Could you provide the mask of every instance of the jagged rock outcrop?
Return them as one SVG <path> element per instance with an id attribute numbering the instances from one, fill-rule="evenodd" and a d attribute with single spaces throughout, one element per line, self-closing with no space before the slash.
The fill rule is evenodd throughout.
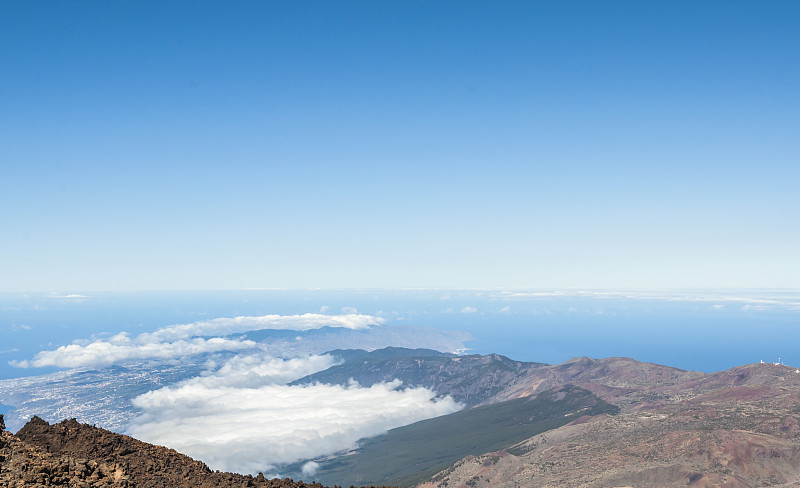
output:
<path id="1" fill-rule="evenodd" d="M 261 474 L 255 476 L 213 471 L 201 462 L 167 448 L 145 443 L 132 438 L 78 422 L 74 419 L 51 425 L 35 416 L 15 435 L 4 430 L 3 418 L 0 414 L 0 486 L 11 488 L 57 486 L 67 486 L 81 488 L 290 488 L 324 488 L 320 483 L 305 483 L 288 479 L 268 479 Z"/>

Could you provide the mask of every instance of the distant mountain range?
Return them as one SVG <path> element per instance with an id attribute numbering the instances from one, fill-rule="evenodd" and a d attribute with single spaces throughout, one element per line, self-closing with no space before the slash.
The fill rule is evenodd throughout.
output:
<path id="1" fill-rule="evenodd" d="M 317 383 L 346 384 L 354 381 L 365 386 L 400 378 L 404 387 L 426 386 L 440 395 L 449 395 L 467 406 L 465 410 L 391 430 L 384 435 L 360 441 L 358 449 L 317 458 L 315 480 L 332 485 L 373 484 L 427 488 L 528 487 L 597 487 L 670 486 L 717 487 L 800 486 L 800 370 L 776 364 L 752 364 L 714 373 L 688 371 L 624 358 L 577 358 L 559 365 L 515 361 L 499 355 L 460 356 L 422 349 L 388 348 L 375 351 L 349 350 L 331 351 L 342 363 L 292 382 L 297 385 Z M 43 420 L 21 430 L 17 440 L 30 446 L 33 438 L 28 432 L 45 428 Z M 281 467 L 281 472 L 299 479 L 304 462 Z M 237 478 L 228 484 L 202 484 L 199 477 L 195 486 L 242 486 L 247 480 Z M 107 467 L 117 462 L 116 451 L 104 454 Z M 161 454 L 140 446 L 136 452 L 145 457 Z M 79 428 L 76 423 L 58 424 L 65 432 Z M 132 388 L 137 391 L 156 381 L 151 378 Z M 134 374 L 128 369 L 116 373 Z"/>

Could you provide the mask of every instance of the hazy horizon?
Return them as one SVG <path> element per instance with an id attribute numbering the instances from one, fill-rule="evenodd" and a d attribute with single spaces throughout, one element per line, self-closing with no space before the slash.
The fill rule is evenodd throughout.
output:
<path id="1" fill-rule="evenodd" d="M 252 290 L 61 293 L 0 293 L 0 325 L 9 339 L 9 347 L 0 351 L 4 365 L 0 367 L 0 377 L 26 376 L 28 369 L 7 366 L 9 362 L 30 363 L 35 353 L 75 344 L 84 346 L 92 341 L 105 341 L 122 332 L 131 336 L 151 337 L 154 331 L 177 326 L 193 331 L 191 336 L 204 336 L 198 321 L 221 321 L 254 317 L 297 317 L 311 314 L 318 321 L 330 316 L 349 315 L 373 317 L 378 328 L 395 328 L 394 339 L 363 343 L 375 347 L 404 344 L 402 329 L 410 326 L 408 337 L 417 335 L 416 347 L 487 354 L 500 353 L 517 360 L 557 363 L 578 356 L 604 357 L 621 356 L 683 368 L 713 371 L 760 360 L 775 361 L 780 355 L 790 364 L 798 353 L 791 345 L 800 316 L 800 290 L 681 291 L 455 290 Z M 426 347 L 420 327 L 455 335 L 443 342 L 445 336 L 430 335 L 430 343 Z M 80 365 L 59 361 L 41 364 L 64 368 Z M 312 352 L 321 353 L 329 349 L 320 342 Z M 253 322 L 266 329 L 273 328 L 269 320 L 265 323 Z"/>

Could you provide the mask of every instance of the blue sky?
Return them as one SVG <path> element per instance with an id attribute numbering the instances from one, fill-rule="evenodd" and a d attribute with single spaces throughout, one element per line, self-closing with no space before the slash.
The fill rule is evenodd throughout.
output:
<path id="1" fill-rule="evenodd" d="M 179 289 L 409 287 L 478 288 L 515 287 L 661 288 L 800 287 L 799 165 L 800 89 L 800 5 L 796 2 L 420 2 L 105 2 L 7 1 L 0 4 L 0 266 L 0 291 Z"/>

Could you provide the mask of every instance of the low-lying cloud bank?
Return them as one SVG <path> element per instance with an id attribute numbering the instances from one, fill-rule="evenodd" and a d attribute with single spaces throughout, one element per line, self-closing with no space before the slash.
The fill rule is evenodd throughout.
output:
<path id="1" fill-rule="evenodd" d="M 425 388 L 400 389 L 399 380 L 364 388 L 357 384 L 288 386 L 291 381 L 336 365 L 338 359 L 324 352 L 336 349 L 360 348 L 370 350 L 390 346 L 456 351 L 463 348 L 463 341 L 473 339 L 469 334 L 457 331 L 443 331 L 424 327 L 384 325 L 384 318 L 348 312 L 341 315 L 312 314 L 222 318 L 170 326 L 133 336 L 125 332 L 101 339 L 77 341 L 69 345 L 37 353 L 32 359 L 11 363 L 19 367 L 99 368 L 138 361 L 153 361 L 175 365 L 191 361 L 205 365 L 201 375 L 140 395 L 130 401 L 139 412 L 126 428 L 126 433 L 145 441 L 171 447 L 203 461 L 215 469 L 255 473 L 259 471 L 274 474 L 282 464 L 300 461 L 354 447 L 359 439 L 380 434 L 390 429 L 459 410 L 462 406 L 449 397 L 437 398 L 434 392 Z M 313 462 L 306 462 L 304 472 L 310 477 L 318 466 Z M 246 334 L 265 329 L 293 332 L 289 333 Z"/>
<path id="2" fill-rule="evenodd" d="M 311 355 L 287 359 L 273 357 L 265 352 L 245 355 L 238 355 L 226 361 L 212 373 L 184 381 L 177 388 L 197 386 L 203 389 L 223 388 L 257 388 L 268 385 L 285 384 L 308 375 L 327 369 L 337 364 L 337 359 L 330 355 Z"/>
<path id="3" fill-rule="evenodd" d="M 425 388 L 398 389 L 400 381 L 378 384 L 365 388 L 354 383 L 346 386 L 336 385 L 288 386 L 281 384 L 331 366 L 334 360 L 328 355 L 283 360 L 261 354 L 237 357 L 227 362 L 213 374 L 143 394 L 132 401 L 142 412 L 128 427 L 126 433 L 142 440 L 170 447 L 202 460 L 215 469 L 252 473 L 273 471 L 276 465 L 297 461 L 355 447 L 358 439 L 380 434 L 390 429 L 425 419 L 454 412 L 463 407 L 451 398 L 435 398 L 435 393 Z"/>
<path id="4" fill-rule="evenodd" d="M 179 358 L 198 354 L 245 350 L 257 347 L 255 342 L 243 339 L 231 339 L 220 337 L 212 337 L 265 329 L 305 331 L 327 327 L 355 330 L 365 330 L 384 322 L 383 318 L 360 314 L 328 315 L 310 314 L 288 315 L 243 316 L 230 318 L 220 318 L 188 324 L 171 325 L 149 333 L 143 333 L 131 338 L 125 331 L 106 339 L 96 340 L 92 342 L 80 341 L 52 350 L 38 352 L 31 360 L 13 361 L 9 364 L 18 367 L 55 367 L 66 368 L 89 367 L 103 367 L 135 360 L 159 360 Z"/>
<path id="5" fill-rule="evenodd" d="M 169 343 L 137 343 L 135 339 L 129 338 L 126 333 L 121 333 L 103 341 L 96 341 L 86 345 L 74 344 L 62 346 L 55 350 L 38 352 L 32 360 L 11 361 L 10 364 L 17 367 L 44 367 L 53 366 L 63 368 L 90 367 L 102 367 L 133 360 L 150 359 L 168 359 L 204 353 L 250 349 L 256 347 L 256 342 L 244 340 L 233 340 L 221 338 L 181 340 Z"/>

